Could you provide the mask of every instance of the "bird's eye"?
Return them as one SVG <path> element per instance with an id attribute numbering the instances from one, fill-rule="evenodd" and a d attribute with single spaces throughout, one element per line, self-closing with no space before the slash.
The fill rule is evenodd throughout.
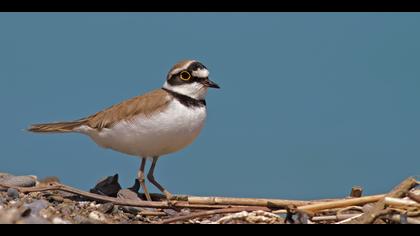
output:
<path id="1" fill-rule="evenodd" d="M 187 81 L 191 78 L 191 74 L 187 71 L 182 71 L 180 74 L 180 78 L 185 81 Z"/>

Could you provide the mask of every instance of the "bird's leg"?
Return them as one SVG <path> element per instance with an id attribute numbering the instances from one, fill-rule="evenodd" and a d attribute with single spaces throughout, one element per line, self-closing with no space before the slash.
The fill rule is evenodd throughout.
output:
<path id="1" fill-rule="evenodd" d="M 144 171 L 146 163 L 146 158 L 142 158 L 142 160 L 140 168 L 138 172 L 138 177 L 137 177 L 140 183 L 141 187 L 142 187 L 147 200 L 149 201 L 153 201 L 152 200 L 148 191 L 145 181 L 145 173 Z"/>
<path id="2" fill-rule="evenodd" d="M 154 175 L 154 171 L 158 157 L 153 157 L 153 160 L 149 171 L 147 177 L 150 182 L 155 186 L 164 194 L 168 201 L 172 199 L 173 198 L 172 194 L 163 187 L 155 180 Z"/>

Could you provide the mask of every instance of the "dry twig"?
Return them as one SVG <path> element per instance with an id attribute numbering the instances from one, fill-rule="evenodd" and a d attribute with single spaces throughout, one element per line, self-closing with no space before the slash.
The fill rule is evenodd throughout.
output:
<path id="1" fill-rule="evenodd" d="M 374 195 L 372 196 L 367 196 L 358 198 L 344 199 L 334 201 L 317 203 L 301 206 L 297 208 L 298 210 L 307 211 L 314 213 L 318 212 L 322 210 L 340 208 L 344 207 L 353 206 L 363 205 L 369 203 L 376 202 L 382 199 L 386 195 Z M 284 211 L 279 210 L 281 211 L 276 211 L 273 213 L 283 213 Z"/>
<path id="2" fill-rule="evenodd" d="M 374 207 L 363 214 L 363 215 L 345 223 L 350 224 L 370 224 L 374 222 L 377 218 L 383 215 L 384 215 L 384 211 L 385 207 L 386 207 L 384 198 L 383 198 L 378 202 L 376 203 Z M 399 185 L 393 189 L 390 193 L 389 193 L 384 197 L 390 197 L 399 198 L 403 197 L 407 194 L 409 190 L 416 186 L 418 184 L 415 178 L 410 177 L 405 180 Z"/>
<path id="3" fill-rule="evenodd" d="M 408 194 L 407 194 L 409 198 L 417 202 L 418 203 L 420 203 L 420 195 L 416 194 L 412 192 L 408 192 Z"/>
<path id="4" fill-rule="evenodd" d="M 49 186 L 43 187 L 33 187 L 29 188 L 23 187 L 16 187 L 0 184 L 0 187 L 9 188 L 14 188 L 23 193 L 35 192 L 56 191 L 62 191 L 82 196 L 88 199 L 100 202 L 109 202 L 116 205 L 128 206 L 137 207 L 162 208 L 168 208 L 181 207 L 186 208 L 209 209 L 215 209 L 226 208 L 230 206 L 223 206 L 201 205 L 192 205 L 188 203 L 184 202 L 177 202 L 173 203 L 167 202 L 155 202 L 139 200 L 121 199 L 100 195 L 83 191 L 63 184 L 55 183 L 50 183 Z"/>
<path id="5" fill-rule="evenodd" d="M 164 224 L 168 224 L 181 221 L 185 221 L 196 218 L 201 218 L 212 215 L 220 214 L 235 213 L 245 211 L 258 211 L 260 210 L 265 211 L 269 211 L 271 210 L 265 207 L 231 207 L 233 208 L 220 209 L 216 210 L 212 210 L 200 212 L 191 213 L 187 215 L 174 217 L 163 221 L 157 222 L 155 223 Z"/>
<path id="6" fill-rule="evenodd" d="M 220 197 L 209 197 L 189 196 L 185 196 L 175 199 L 177 200 L 186 201 L 191 204 L 219 205 L 233 205 L 238 206 L 236 205 L 247 206 L 259 206 L 273 208 L 285 208 L 289 205 L 294 205 L 299 206 L 308 205 L 314 202 L 308 201 L 291 200 L 271 199 L 245 198 Z"/>

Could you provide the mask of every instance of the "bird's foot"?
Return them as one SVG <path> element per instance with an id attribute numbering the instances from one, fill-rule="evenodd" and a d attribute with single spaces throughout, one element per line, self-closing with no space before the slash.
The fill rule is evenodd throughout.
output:
<path id="1" fill-rule="evenodd" d="M 164 191 L 163 192 L 164 196 L 165 194 L 166 201 L 169 207 L 174 208 L 175 208 L 178 201 L 176 199 L 171 193 L 166 190 Z"/>
<path id="2" fill-rule="evenodd" d="M 169 191 L 165 190 L 163 192 L 164 196 L 165 194 L 166 200 L 170 201 L 171 200 L 175 198 L 173 196 Z"/>

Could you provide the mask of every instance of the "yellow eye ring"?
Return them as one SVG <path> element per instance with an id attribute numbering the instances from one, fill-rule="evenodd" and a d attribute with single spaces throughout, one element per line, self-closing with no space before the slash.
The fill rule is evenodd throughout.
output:
<path id="1" fill-rule="evenodd" d="M 187 71 L 183 71 L 179 74 L 181 75 L 179 76 L 181 80 L 187 81 L 191 78 L 191 74 Z"/>

